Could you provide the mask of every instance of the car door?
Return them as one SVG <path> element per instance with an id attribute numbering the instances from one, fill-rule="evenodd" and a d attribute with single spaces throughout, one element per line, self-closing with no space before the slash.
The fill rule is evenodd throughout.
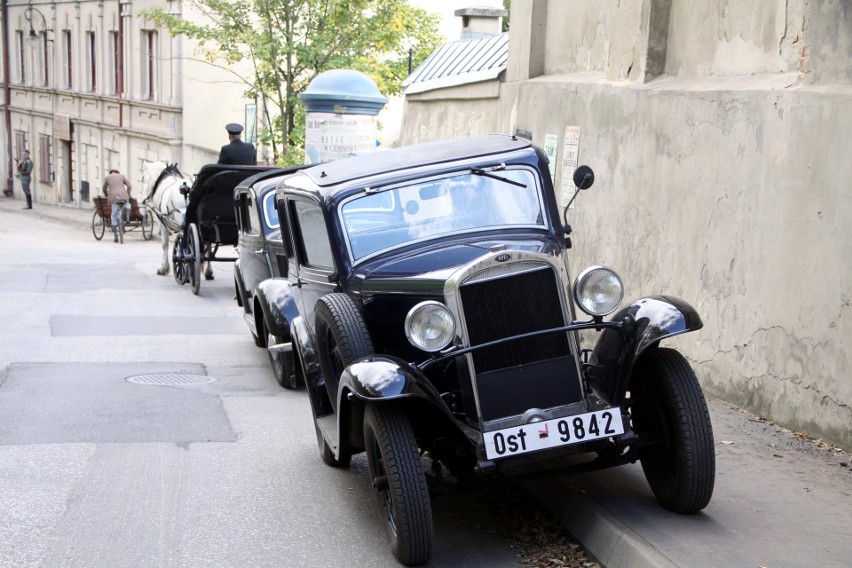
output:
<path id="1" fill-rule="evenodd" d="M 235 206 L 237 211 L 239 231 L 238 243 L 239 255 L 239 270 L 245 289 L 247 309 L 251 312 L 256 287 L 263 280 L 270 277 L 270 270 L 267 258 L 267 249 L 265 237 L 263 231 L 263 223 L 261 218 L 255 193 L 251 188 L 246 188 L 238 193 Z"/>
<path id="2" fill-rule="evenodd" d="M 296 259 L 296 299 L 300 313 L 310 330 L 314 330 L 314 309 L 319 298 L 334 291 L 336 285 L 336 274 L 333 254 L 326 222 L 320 204 L 310 199 L 292 196 L 288 197 L 286 205 L 290 227 L 294 240 Z"/>

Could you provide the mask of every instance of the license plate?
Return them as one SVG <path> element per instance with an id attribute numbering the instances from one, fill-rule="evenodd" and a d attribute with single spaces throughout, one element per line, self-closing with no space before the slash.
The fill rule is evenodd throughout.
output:
<path id="1" fill-rule="evenodd" d="M 512 427 L 484 433 L 487 459 L 498 459 L 530 452 L 574 444 L 619 435 L 624 432 L 620 409 L 613 408 Z"/>

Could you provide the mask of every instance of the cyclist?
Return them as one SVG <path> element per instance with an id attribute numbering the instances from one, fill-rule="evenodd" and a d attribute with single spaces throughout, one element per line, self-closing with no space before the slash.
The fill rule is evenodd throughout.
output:
<path id="1" fill-rule="evenodd" d="M 103 186 L 103 191 L 109 202 L 111 207 L 111 224 L 114 234 L 114 242 L 119 242 L 120 238 L 123 244 L 123 236 L 118 229 L 123 223 L 124 217 L 120 217 L 126 210 L 128 213 L 131 207 L 129 201 L 132 188 L 126 177 L 116 169 L 111 169 L 105 179 Z"/>

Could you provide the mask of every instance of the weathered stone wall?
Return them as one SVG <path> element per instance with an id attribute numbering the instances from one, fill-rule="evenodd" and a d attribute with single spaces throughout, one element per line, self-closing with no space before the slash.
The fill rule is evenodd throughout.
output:
<path id="1" fill-rule="evenodd" d="M 466 101 L 458 88 L 445 100 L 407 101 L 404 143 L 472 134 L 525 131 L 541 146 L 546 134 L 559 135 L 561 161 L 565 126 L 581 128 L 579 161 L 596 169 L 596 187 L 581 195 L 569 218 L 575 230 L 575 269 L 595 262 L 610 265 L 623 275 L 629 297 L 665 293 L 683 297 L 697 308 L 706 323 L 703 330 L 670 341 L 692 360 L 706 391 L 793 428 L 852 448 L 852 311 L 852 162 L 847 141 L 852 125 L 852 6 L 844 1 L 767 0 L 746 3 L 722 0 L 658 0 L 595 3 L 595 11 L 580 1 L 513 0 L 510 66 L 498 97 Z M 531 38 L 531 30 L 544 28 L 547 36 Z"/>

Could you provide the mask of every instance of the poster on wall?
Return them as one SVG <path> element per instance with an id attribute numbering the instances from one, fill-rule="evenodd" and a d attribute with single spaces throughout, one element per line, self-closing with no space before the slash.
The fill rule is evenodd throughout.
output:
<path id="1" fill-rule="evenodd" d="M 256 104 L 247 104 L 245 107 L 245 130 L 243 138 L 244 142 L 255 144 L 257 143 L 257 108 Z"/>
<path id="2" fill-rule="evenodd" d="M 305 146 L 305 163 L 310 164 L 331 161 L 362 154 L 374 152 L 376 148 L 377 128 L 377 117 L 368 115 L 344 115 L 329 113 L 308 113 L 306 117 Z"/>
<path id="3" fill-rule="evenodd" d="M 548 166 L 552 182 L 555 183 L 556 163 L 558 147 L 558 135 L 552 134 L 546 134 L 545 137 L 543 149 L 548 158 L 549 162 Z"/>
<path id="4" fill-rule="evenodd" d="M 576 189 L 573 183 L 573 174 L 578 165 L 580 138 L 580 128 L 576 126 L 569 126 L 565 128 L 564 144 L 562 160 L 560 203 L 562 207 L 566 206 L 569 202 Z"/>

